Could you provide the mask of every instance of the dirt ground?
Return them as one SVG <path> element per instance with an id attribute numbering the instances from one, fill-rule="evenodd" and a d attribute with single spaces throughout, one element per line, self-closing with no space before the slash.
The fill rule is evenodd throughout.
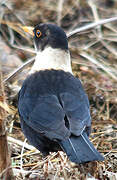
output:
<path id="1" fill-rule="evenodd" d="M 20 127 L 20 122 L 17 110 L 17 95 L 23 81 L 26 77 L 31 66 L 26 68 L 21 72 L 17 73 L 17 76 L 9 80 L 5 80 L 5 91 L 9 107 L 11 111 L 8 113 L 7 122 L 8 140 L 11 153 L 11 158 L 14 175 L 17 180 L 25 179 L 38 180 L 83 180 L 87 179 L 112 180 L 117 180 L 117 50 L 117 20 L 110 23 L 106 23 L 80 32 L 69 38 L 69 48 L 71 53 L 73 73 L 80 78 L 89 98 L 92 120 L 92 132 L 90 138 L 93 143 L 99 152 L 103 154 L 105 158 L 105 162 L 93 162 L 80 166 L 70 162 L 63 152 L 55 153 L 51 153 L 48 157 L 43 158 L 40 152 L 30 145 L 28 143 L 25 139 Z M 77 0 L 49 0 L 45 1 L 41 0 L 14 0 L 6 1 L 4 0 L 0 2 L 0 49 L 0 64 L 1 62 L 4 80 L 17 68 L 31 58 L 35 56 L 32 38 L 22 30 L 21 26 L 34 26 L 39 23 L 49 22 L 58 24 L 64 29 L 67 34 L 80 27 L 84 27 L 91 23 L 97 22 L 101 20 L 117 16 L 117 0 L 83 0 L 85 1 Z"/>

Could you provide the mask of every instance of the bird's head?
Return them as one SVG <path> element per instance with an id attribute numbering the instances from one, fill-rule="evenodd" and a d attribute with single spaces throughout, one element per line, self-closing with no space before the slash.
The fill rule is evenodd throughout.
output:
<path id="1" fill-rule="evenodd" d="M 27 30 L 27 29 L 24 30 L 28 32 L 32 35 L 33 34 L 34 41 L 35 49 L 37 54 L 36 59 L 34 66 L 34 68 L 39 70 L 44 69 L 63 69 L 63 70 L 72 72 L 71 67 L 71 63 L 70 56 L 68 48 L 68 42 L 66 34 L 61 28 L 54 24 L 44 23 L 46 24 L 40 24 L 36 26 L 33 30 L 33 32 L 32 34 L 32 29 Z"/>
<path id="2" fill-rule="evenodd" d="M 54 24 L 44 23 L 46 24 L 42 24 L 36 25 L 36 26 L 32 31 L 32 27 L 31 29 L 25 28 L 23 29 L 26 31 L 32 35 L 33 35 L 34 39 L 34 41 L 35 47 L 37 51 L 42 51 L 46 49 L 44 48 L 50 47 L 56 49 L 68 50 L 68 44 L 67 37 L 65 33 L 62 29 L 63 28 L 61 28 Z"/>
<path id="3" fill-rule="evenodd" d="M 46 48 L 48 47 L 66 50 L 68 49 L 68 43 L 67 38 L 65 33 L 61 28 L 56 25 L 52 24 L 40 24 L 36 26 L 33 31 L 34 33 L 34 40 L 35 46 L 37 50 L 38 51 L 42 51 Z"/>

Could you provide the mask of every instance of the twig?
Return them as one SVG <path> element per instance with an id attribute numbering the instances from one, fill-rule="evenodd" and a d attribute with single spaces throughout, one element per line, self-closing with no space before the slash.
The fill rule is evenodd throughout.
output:
<path id="1" fill-rule="evenodd" d="M 117 76 L 115 76 L 111 71 L 110 73 L 110 68 L 109 68 L 105 66 L 94 58 L 94 57 L 85 52 L 81 52 L 80 55 L 85 58 L 89 60 L 90 61 L 95 64 L 102 69 L 107 73 L 115 80 L 117 80 Z"/>
<path id="2" fill-rule="evenodd" d="M 14 143 L 22 147 L 23 146 L 23 142 L 12 137 L 8 136 L 8 138 L 7 136 L 8 142 Z M 29 150 L 33 150 L 36 149 L 32 146 L 26 143 L 25 144 L 25 148 Z"/>
<path id="3" fill-rule="evenodd" d="M 61 19 L 63 6 L 64 0 L 60 0 L 58 1 L 57 12 L 58 12 L 57 19 L 57 23 L 60 27 L 61 23 Z"/>
<path id="4" fill-rule="evenodd" d="M 113 153 L 117 153 L 117 150 L 100 150 L 101 153 L 111 153 L 109 152 Z"/>
<path id="5" fill-rule="evenodd" d="M 10 36 L 10 44 L 13 44 L 15 39 L 14 34 L 12 29 L 8 26 L 8 28 Z"/>
<path id="6" fill-rule="evenodd" d="M 25 63 L 18 68 L 12 73 L 3 81 L 4 83 L 11 80 L 16 76 L 17 76 L 17 74 L 23 70 L 23 69 L 27 67 L 34 62 L 35 57 L 30 58 L 26 63 Z"/>
<path id="7" fill-rule="evenodd" d="M 90 134 L 92 135 L 96 135 L 105 134 L 109 134 L 115 132 L 117 132 L 117 130 L 109 130 L 108 128 L 108 130 L 100 132 L 92 133 Z"/>
<path id="8" fill-rule="evenodd" d="M 27 151 L 22 154 L 22 157 L 27 156 L 31 156 L 37 154 L 39 154 L 39 151 L 34 148 L 32 149 L 34 150 L 31 150 Z M 11 159 L 17 159 L 21 158 L 21 155 L 17 155 L 19 156 L 12 157 Z"/>
<path id="9" fill-rule="evenodd" d="M 98 13 L 97 8 L 93 0 L 88 0 L 88 3 L 91 8 L 94 18 L 95 22 L 98 22 L 99 21 L 99 17 Z M 99 38 L 100 40 L 102 37 L 101 26 L 100 25 L 98 26 L 97 27 Z"/>
<path id="10" fill-rule="evenodd" d="M 115 48 L 108 44 L 109 43 L 103 40 L 101 40 L 101 42 L 106 49 L 110 52 L 114 54 L 116 56 L 117 56 L 117 52 Z"/>
<path id="11" fill-rule="evenodd" d="M 91 23 L 82 27 L 78 28 L 71 32 L 67 34 L 68 39 L 80 32 L 84 31 L 97 27 L 99 25 L 101 25 L 112 22 L 117 20 L 117 17 L 111 17 L 113 18 L 103 19 L 102 20 L 92 23 Z"/>
<path id="12" fill-rule="evenodd" d="M 23 164 L 23 158 L 22 160 L 23 156 L 24 149 L 26 142 L 27 139 L 25 139 L 23 143 L 22 149 L 21 152 L 20 165 L 21 173 L 23 170 L 22 166 Z"/>
<path id="13" fill-rule="evenodd" d="M 24 46 L 19 46 L 12 44 L 11 44 L 13 48 L 15 48 L 25 51 L 35 54 L 36 54 L 35 50 L 32 48 L 31 48 Z"/>

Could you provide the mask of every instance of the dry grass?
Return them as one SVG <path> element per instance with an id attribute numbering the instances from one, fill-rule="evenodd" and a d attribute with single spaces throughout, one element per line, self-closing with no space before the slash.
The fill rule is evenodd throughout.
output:
<path id="1" fill-rule="evenodd" d="M 17 76 L 17 80 L 12 79 L 11 83 L 7 83 L 6 92 L 8 99 L 9 105 L 12 110 L 7 109 L 8 115 L 8 120 L 7 125 L 9 134 L 8 138 L 12 156 L 12 167 L 17 180 L 23 179 L 58 180 L 69 180 L 94 178 L 97 179 L 110 179 L 117 180 L 117 50 L 117 21 L 97 26 L 79 33 L 73 36 L 69 39 L 69 43 L 73 64 L 73 73 L 81 79 L 89 97 L 91 107 L 92 123 L 92 129 L 91 140 L 95 146 L 105 157 L 105 162 L 95 162 L 86 164 L 82 166 L 78 166 L 70 162 L 63 152 L 55 153 L 50 154 L 47 158 L 43 159 L 40 153 L 26 142 L 24 143 L 24 137 L 21 131 L 19 121 L 17 110 L 17 104 L 16 95 L 22 83 L 22 79 L 27 75 L 20 72 Z M 0 41 L 5 42 L 10 49 L 11 53 L 18 56 L 23 62 L 28 59 L 33 58 L 34 54 L 33 44 L 32 40 L 28 35 L 24 33 L 21 27 L 26 25 L 33 26 L 41 22 L 49 22 L 56 23 L 63 27 L 68 34 L 73 30 L 78 28 L 87 26 L 90 23 L 95 23 L 103 19 L 117 16 L 117 2 L 113 0 L 106 0 L 98 1 L 94 0 L 84 1 L 69 0 L 65 1 L 62 0 L 56 1 L 49 0 L 45 1 L 27 0 L 29 1 L 21 0 L 13 0 L 7 1 L 3 0 L 0 4 L 0 19 L 1 25 L 0 30 L 1 36 Z M 5 73 L 4 79 L 9 76 L 9 73 Z M 4 52 L 5 54 L 7 50 L 5 46 Z"/>

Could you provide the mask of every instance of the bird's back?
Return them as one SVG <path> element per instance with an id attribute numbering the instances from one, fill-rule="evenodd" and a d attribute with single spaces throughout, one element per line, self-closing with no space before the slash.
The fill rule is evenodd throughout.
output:
<path id="1" fill-rule="evenodd" d="M 52 94 L 59 95 L 60 93 L 67 92 L 71 93 L 77 96 L 80 96 L 85 94 L 85 93 L 82 87 L 80 80 L 72 75 L 71 73 L 63 71 L 64 70 L 46 70 L 42 71 L 36 72 L 35 73 L 30 75 L 24 82 L 23 86 L 20 92 L 21 94 L 24 93 L 24 87 L 25 89 L 25 93 L 27 90 L 27 93 L 33 96 L 41 96 L 48 95 Z"/>

